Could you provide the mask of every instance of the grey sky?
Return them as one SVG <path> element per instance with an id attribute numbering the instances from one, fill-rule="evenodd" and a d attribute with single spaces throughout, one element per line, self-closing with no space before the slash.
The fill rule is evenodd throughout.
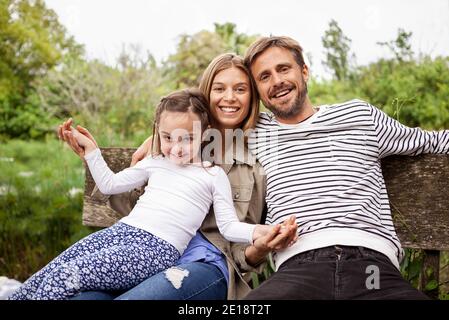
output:
<path id="1" fill-rule="evenodd" d="M 264 35 L 288 35 L 299 41 L 306 52 L 312 55 L 312 72 L 316 75 L 324 75 L 322 64 L 323 54 L 321 38 L 331 19 L 335 19 L 348 37 L 352 40 L 352 50 L 357 55 L 357 64 L 364 64 L 388 55 L 387 50 L 375 44 L 379 41 L 386 41 L 394 39 L 400 27 L 413 32 L 413 39 L 412 43 L 414 51 L 433 55 L 449 55 L 449 0 L 370 0 L 366 1 L 346 0 L 333 1 L 321 0 L 306 1 L 292 0 L 192 0 L 188 1 L 174 0 L 156 1 L 140 0 L 45 0 L 46 4 L 58 14 L 62 22 L 77 41 L 85 45 L 88 57 L 100 59 L 112 65 L 121 50 L 123 44 L 140 44 L 142 48 L 148 50 L 160 61 L 175 51 L 178 36 L 183 33 L 192 34 L 203 29 L 214 30 L 213 22 L 232 22 L 236 24 L 239 32 Z"/>

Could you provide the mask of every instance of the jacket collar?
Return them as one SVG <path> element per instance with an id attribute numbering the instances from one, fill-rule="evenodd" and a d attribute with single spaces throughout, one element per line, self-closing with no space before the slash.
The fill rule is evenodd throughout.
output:
<path id="1" fill-rule="evenodd" d="M 256 162 L 256 158 L 253 155 L 248 148 L 246 143 L 233 143 L 227 148 L 225 152 L 225 156 L 222 162 L 217 162 L 217 164 L 221 166 L 227 175 L 234 164 L 245 164 L 249 166 L 253 166 Z"/>

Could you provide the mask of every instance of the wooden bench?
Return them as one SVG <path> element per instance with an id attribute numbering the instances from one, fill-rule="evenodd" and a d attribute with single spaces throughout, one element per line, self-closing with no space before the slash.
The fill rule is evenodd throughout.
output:
<path id="1" fill-rule="evenodd" d="M 422 290 L 432 279 L 439 282 L 440 251 L 449 251 L 449 156 L 443 155 L 422 155 L 417 157 L 397 156 L 388 157 L 382 161 L 382 168 L 387 187 L 396 230 L 404 248 L 424 249 L 424 257 L 423 270 L 419 286 Z M 120 219 L 121 215 L 108 207 L 106 198 L 91 197 L 95 184 L 88 169 L 86 171 L 83 214 L 83 224 L 87 226 L 108 227 Z M 119 171 L 129 166 L 135 148 L 101 148 L 104 158 L 114 172 Z M 434 298 L 438 298 L 438 287 L 426 293 Z"/>

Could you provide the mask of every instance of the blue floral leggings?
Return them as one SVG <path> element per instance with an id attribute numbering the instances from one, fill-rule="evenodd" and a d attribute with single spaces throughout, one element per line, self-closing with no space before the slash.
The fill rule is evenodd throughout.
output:
<path id="1" fill-rule="evenodd" d="M 28 279 L 20 288 L 8 298 L 12 300 L 56 300 L 67 299 L 76 295 L 83 291 L 104 290 L 125 290 L 133 287 L 149 277 L 174 265 L 180 256 L 176 248 L 169 243 L 143 230 L 119 222 L 112 226 L 94 233 L 82 239 L 63 252 L 46 266 Z"/>

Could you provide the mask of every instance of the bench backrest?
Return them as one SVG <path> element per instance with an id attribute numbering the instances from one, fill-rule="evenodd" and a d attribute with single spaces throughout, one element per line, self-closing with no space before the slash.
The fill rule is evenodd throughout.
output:
<path id="1" fill-rule="evenodd" d="M 417 248 L 433 250 L 449 250 L 449 156 L 443 155 L 423 155 L 415 157 L 399 156 L 388 157 L 382 161 L 382 168 L 385 179 L 396 230 L 403 246 L 411 248 Z M 92 198 L 91 194 L 95 184 L 89 171 L 86 170 L 83 216 L 83 224 L 90 226 L 108 227 L 122 217 L 107 206 L 107 201 L 100 197 Z M 129 166 L 135 148 L 101 148 L 104 159 L 115 173 Z"/>
<path id="2" fill-rule="evenodd" d="M 395 227 L 403 247 L 424 249 L 426 254 L 424 267 L 432 267 L 434 271 L 434 278 L 438 279 L 439 265 L 439 251 L 449 249 L 449 155 L 421 155 L 416 157 L 400 156 L 394 156 L 386 158 L 382 161 L 382 169 L 386 184 Z M 109 208 L 105 197 L 91 197 L 95 184 L 88 169 L 86 171 L 83 214 L 83 224 L 90 226 L 106 227 L 111 225 L 121 218 L 120 214 Z M 103 156 L 113 171 L 117 172 L 129 166 L 135 148 L 101 148 Z M 424 288 L 427 280 L 425 276 L 421 281 Z"/>

